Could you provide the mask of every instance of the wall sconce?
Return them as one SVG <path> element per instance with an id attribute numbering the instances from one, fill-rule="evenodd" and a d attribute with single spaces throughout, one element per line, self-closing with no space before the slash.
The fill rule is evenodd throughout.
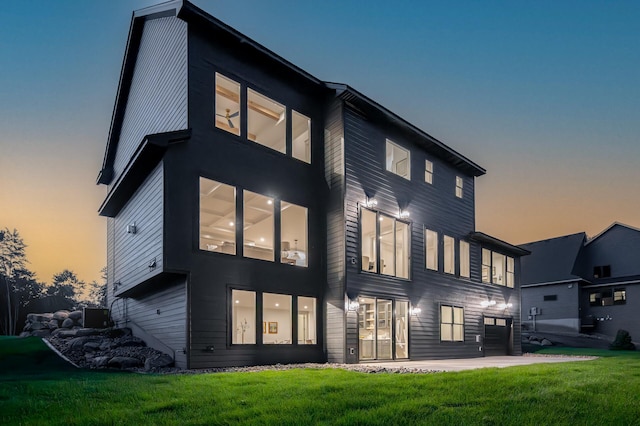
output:
<path id="1" fill-rule="evenodd" d="M 377 206 L 377 204 L 378 204 L 376 199 L 372 198 L 371 199 L 367 198 L 365 202 L 365 206 L 368 208 L 372 208 Z"/>
<path id="2" fill-rule="evenodd" d="M 131 224 L 127 225 L 126 230 L 127 233 L 130 234 L 136 234 L 137 230 L 137 228 L 135 222 L 134 222 Z"/>
<path id="3" fill-rule="evenodd" d="M 421 313 L 421 309 L 418 307 L 412 307 L 410 310 L 410 315 L 412 316 L 416 316 L 420 314 Z"/>
<path id="4" fill-rule="evenodd" d="M 148 267 L 150 271 L 156 268 L 157 265 L 156 260 L 155 258 L 149 262 Z"/>
<path id="5" fill-rule="evenodd" d="M 485 308 L 487 307 L 496 305 L 496 301 L 494 300 L 487 300 L 489 301 L 485 301 L 481 302 L 481 306 Z"/>
<path id="6" fill-rule="evenodd" d="M 512 307 L 512 303 L 502 303 L 498 305 L 499 310 L 500 309 L 507 309 Z"/>
<path id="7" fill-rule="evenodd" d="M 357 311 L 359 308 L 359 302 L 356 300 L 350 300 L 348 303 L 348 310 L 351 311 Z"/>
<path id="8" fill-rule="evenodd" d="M 410 213 L 408 211 L 404 210 L 401 210 L 399 214 L 399 218 L 404 219 L 408 219 L 410 217 Z"/>

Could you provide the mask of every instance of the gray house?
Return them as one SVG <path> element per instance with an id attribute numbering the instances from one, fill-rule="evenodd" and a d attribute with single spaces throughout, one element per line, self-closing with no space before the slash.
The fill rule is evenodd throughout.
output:
<path id="1" fill-rule="evenodd" d="M 118 326 L 129 327 L 152 345 L 173 355 L 178 366 L 192 368 L 303 362 L 362 362 L 379 360 L 475 357 L 496 354 L 520 354 L 520 257 L 529 252 L 475 230 L 475 179 L 486 172 L 480 166 L 347 85 L 323 82 L 186 1 L 174 1 L 134 12 L 104 159 L 97 181 L 109 189 L 99 213 L 108 218 L 108 295 L 112 318 Z"/>
<path id="2" fill-rule="evenodd" d="M 522 260 L 522 321 L 524 327 L 537 331 L 578 333 L 583 332 L 597 333 L 613 338 L 618 329 L 626 329 L 636 339 L 640 334 L 640 316 L 636 304 L 640 303 L 640 230 L 620 223 L 615 223 L 589 240 L 584 232 L 526 244 L 520 246 L 532 253 Z"/>

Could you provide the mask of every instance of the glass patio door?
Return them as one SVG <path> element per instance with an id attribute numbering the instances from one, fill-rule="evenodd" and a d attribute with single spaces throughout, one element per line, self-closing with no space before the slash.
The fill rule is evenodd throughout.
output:
<path id="1" fill-rule="evenodd" d="M 388 299 L 380 299 L 365 297 L 360 297 L 358 314 L 359 348 L 359 360 L 381 360 L 404 359 L 408 358 L 408 301 L 395 301 Z"/>

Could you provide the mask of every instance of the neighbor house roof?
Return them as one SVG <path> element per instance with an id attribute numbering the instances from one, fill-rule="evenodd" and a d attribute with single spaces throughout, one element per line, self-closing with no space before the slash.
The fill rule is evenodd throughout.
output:
<path id="1" fill-rule="evenodd" d="M 533 284 L 554 283 L 583 279 L 573 272 L 577 257 L 586 240 L 586 234 L 583 232 L 580 233 L 519 245 L 532 253 L 521 260 L 521 285 L 524 286 Z"/>
<path id="2" fill-rule="evenodd" d="M 619 227 L 628 229 L 633 231 L 640 232 L 640 229 L 631 226 L 618 222 L 614 222 L 608 227 L 604 230 L 598 234 L 588 239 L 588 241 L 584 244 L 587 245 L 591 243 L 599 238 L 611 230 L 615 227 Z"/>

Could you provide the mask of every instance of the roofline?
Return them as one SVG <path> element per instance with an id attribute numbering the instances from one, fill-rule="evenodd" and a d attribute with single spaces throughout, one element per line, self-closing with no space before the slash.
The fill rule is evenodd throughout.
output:
<path id="1" fill-rule="evenodd" d="M 521 288 L 535 287 L 551 285 L 574 283 L 582 281 L 588 283 L 590 282 L 580 277 L 575 277 L 577 278 L 564 280 L 556 281 L 542 282 L 538 283 L 526 284 L 521 284 Z"/>
<path id="2" fill-rule="evenodd" d="M 635 231 L 640 232 L 640 229 L 625 224 L 617 221 L 615 222 L 614 222 L 605 229 L 595 236 L 588 239 L 586 243 L 584 244 L 585 246 L 589 244 L 595 240 L 600 237 L 611 229 L 616 226 L 621 226 L 629 229 Z"/>
<path id="3" fill-rule="evenodd" d="M 613 282 L 601 284 L 596 284 L 585 286 L 583 287 L 586 288 L 591 288 L 608 287 L 622 285 L 640 284 L 640 279 L 636 279 L 634 280 L 630 280 L 617 282 Z"/>
<path id="4" fill-rule="evenodd" d="M 520 244 L 517 245 L 520 246 L 520 247 L 549 241 L 556 240 L 562 238 L 572 237 L 578 235 L 583 235 L 585 239 L 586 237 L 586 233 L 584 232 L 579 232 L 577 233 L 564 235 L 541 240 L 534 241 Z"/>
<path id="5" fill-rule="evenodd" d="M 348 85 L 343 83 L 325 82 L 324 84 L 329 88 L 335 90 L 340 97 L 346 91 L 390 118 L 391 122 L 395 120 L 415 133 L 431 142 L 451 155 L 455 156 L 473 170 L 473 175 L 477 177 L 486 174 L 486 170 L 474 162 L 437 139 L 380 104 Z"/>
<path id="6" fill-rule="evenodd" d="M 530 255 L 532 253 L 530 251 L 517 246 L 511 244 L 482 232 L 476 231 L 470 233 L 469 236 L 470 239 L 480 242 L 485 242 L 504 249 L 520 256 Z"/>

